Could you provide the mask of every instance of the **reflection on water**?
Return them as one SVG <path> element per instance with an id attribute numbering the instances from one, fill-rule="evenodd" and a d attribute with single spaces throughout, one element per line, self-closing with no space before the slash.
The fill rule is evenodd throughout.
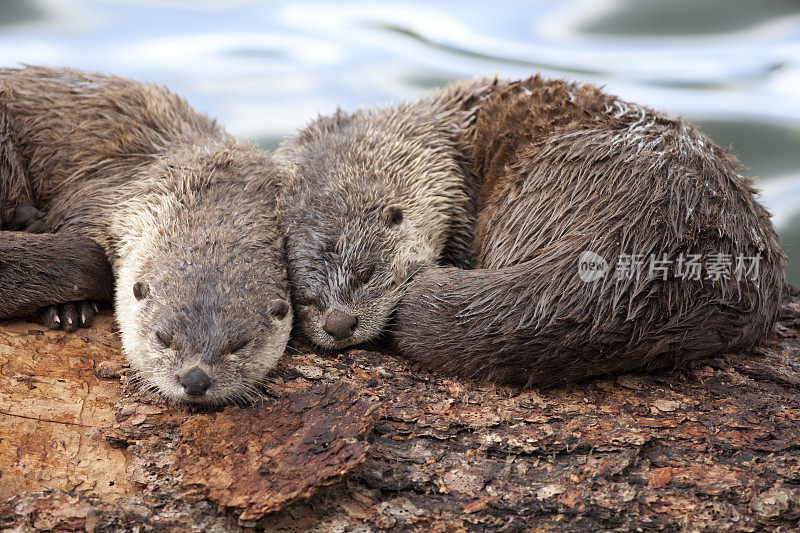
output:
<path id="1" fill-rule="evenodd" d="M 800 13 L 800 5 L 794 0 L 659 0 L 623 0 L 602 16 L 596 17 L 581 26 L 582 31 L 588 34 L 651 36 L 672 35 L 703 35 L 741 31 L 762 23 Z"/>
<path id="2" fill-rule="evenodd" d="M 6 0 L 0 3 L 0 65 L 26 63 L 75 66 L 160 82 L 187 96 L 193 105 L 219 117 L 231 132 L 272 147 L 318 112 L 415 97 L 427 89 L 457 78 L 496 73 L 520 78 L 534 71 L 605 85 L 609 92 L 696 121 L 718 142 L 731 145 L 751 174 L 759 180 L 763 200 L 773 213 L 790 259 L 791 282 L 800 285 L 800 4 L 793 0 L 543 0 L 531 3 L 509 0 L 487 4 L 458 1 L 424 2 L 340 2 L 171 1 Z"/>
<path id="3" fill-rule="evenodd" d="M 44 12 L 35 2 L 31 2 L 27 0 L 5 0 L 0 7 L 0 25 L 12 25 L 39 20 L 44 17 Z"/>
<path id="4" fill-rule="evenodd" d="M 739 120 L 696 120 L 702 129 L 720 144 L 732 146 L 733 151 L 747 166 L 748 174 L 757 177 L 785 175 L 800 171 L 800 129 L 762 122 Z"/>

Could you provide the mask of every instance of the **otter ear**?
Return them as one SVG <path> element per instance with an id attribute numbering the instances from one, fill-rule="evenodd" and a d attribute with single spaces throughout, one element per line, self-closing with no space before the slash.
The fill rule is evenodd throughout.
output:
<path id="1" fill-rule="evenodd" d="M 384 212 L 384 217 L 386 221 L 390 225 L 397 225 L 401 223 L 403 219 L 403 212 L 401 206 L 393 205 L 386 208 Z"/>
<path id="2" fill-rule="evenodd" d="M 289 305 L 286 301 L 278 299 L 273 301 L 271 310 L 271 314 L 279 320 L 284 318 L 287 314 L 289 310 Z"/>
<path id="3" fill-rule="evenodd" d="M 145 298 L 149 295 L 150 290 L 148 282 L 143 281 L 137 281 L 133 286 L 133 293 L 136 300 L 141 300 Z"/>

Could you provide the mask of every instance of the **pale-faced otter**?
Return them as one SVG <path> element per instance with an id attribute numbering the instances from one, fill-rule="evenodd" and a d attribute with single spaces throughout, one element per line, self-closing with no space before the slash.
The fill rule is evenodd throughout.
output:
<path id="1" fill-rule="evenodd" d="M 115 311 L 126 356 L 146 384 L 173 401 L 217 403 L 248 397 L 285 349 L 292 323 L 284 253 L 275 210 L 277 187 L 267 155 L 259 150 L 234 141 L 214 121 L 192 110 L 184 100 L 162 88 L 116 77 L 64 69 L 31 67 L 23 69 L 0 69 L 0 108 L 6 132 L 2 139 L 4 157 L 0 213 L 15 213 L 14 205 L 32 205 L 43 211 L 37 229 L 47 234 L 1 233 L 3 239 L 12 234 L 18 242 L 16 253 L 7 239 L 1 247 L 0 267 L 12 272 L 16 264 L 38 264 L 38 270 L 12 278 L 28 285 L 27 307 L 103 298 L 108 284 L 101 260 L 86 239 L 100 246 L 114 271 Z M 60 243 L 86 251 L 66 256 L 68 268 L 62 270 L 55 252 Z M 3 313 L 17 314 L 26 303 L 18 301 L 6 306 L 4 297 Z M 67 297 L 53 287 L 79 287 Z M 10 292 L 4 285 L 0 295 Z"/>
<path id="2" fill-rule="evenodd" d="M 387 325 L 398 300 L 393 329 L 394 345 L 403 355 L 449 372 L 503 382 L 548 386 L 608 372 L 667 366 L 729 350 L 748 349 L 771 328 L 785 283 L 784 258 L 768 214 L 756 201 L 751 181 L 741 176 L 735 159 L 697 130 L 683 122 L 607 95 L 594 87 L 536 78 L 517 83 L 499 82 L 488 89 L 482 81 L 454 84 L 443 93 L 465 95 L 470 104 L 436 95 L 404 107 L 320 119 L 283 148 L 294 156 L 284 156 L 289 192 L 303 199 L 286 218 L 291 281 L 323 305 L 360 302 L 344 310 L 360 323 L 366 309 L 372 337 Z M 478 217 L 460 223 L 463 228 L 475 223 L 471 257 L 475 270 L 429 268 L 413 277 L 392 277 L 392 265 L 404 262 L 404 250 L 417 242 L 437 242 L 415 257 L 421 267 L 448 264 L 441 251 L 451 244 L 449 226 L 438 222 L 471 209 L 456 210 L 467 190 L 477 207 Z M 415 220 L 407 231 L 379 220 L 355 202 L 337 206 L 327 196 L 345 181 L 352 198 L 370 197 L 403 207 L 403 219 Z M 451 161 L 448 185 L 426 195 L 443 178 L 419 166 L 395 161 L 415 161 L 424 153 L 441 153 L 455 144 L 478 180 Z M 622 268 L 625 256 L 645 264 L 639 274 L 614 271 L 586 282 L 579 274 L 579 257 L 589 251 Z M 728 269 L 718 278 L 677 278 L 678 261 L 694 257 L 728 259 Z M 307 231 L 307 243 L 338 243 L 323 263 L 292 250 L 291 234 Z M 368 266 L 373 287 L 397 283 L 390 300 L 369 301 L 373 296 L 341 273 L 360 272 Z M 367 339 L 330 327 L 340 340 L 312 339 L 326 346 L 340 347 Z M 738 257 L 758 258 L 758 274 L 734 272 Z M 416 133 L 431 119 L 441 133 L 438 140 Z M 319 329 L 312 321 L 299 305 L 300 317 L 307 331 Z M 339 147 L 339 156 L 312 157 L 315 152 Z M 412 122 L 399 130 L 385 126 L 403 117 Z M 658 270 L 649 273 L 650 257 L 660 261 Z M 392 242 L 376 250 L 363 244 L 375 242 Z M 410 191 L 423 192 L 412 203 Z"/>

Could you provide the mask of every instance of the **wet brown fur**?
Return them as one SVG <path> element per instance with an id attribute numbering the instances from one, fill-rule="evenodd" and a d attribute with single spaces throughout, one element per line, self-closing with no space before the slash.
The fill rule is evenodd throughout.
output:
<path id="1" fill-rule="evenodd" d="M 111 301 L 113 294 L 113 276 L 104 251 L 99 245 L 87 237 L 52 234 L 38 234 L 15 231 L 2 231 L 0 238 L 0 318 L 7 318 L 27 316 L 45 307 L 56 304 L 81 300 Z"/>
<path id="2" fill-rule="evenodd" d="M 687 361 L 723 352 L 749 349 L 771 329 L 785 285 L 784 256 L 768 214 L 755 199 L 752 181 L 740 175 L 740 166 L 733 157 L 692 126 L 640 106 L 621 101 L 592 86 L 535 78 L 499 87 L 479 110 L 469 152 L 480 180 L 479 213 L 474 250 L 476 270 L 439 269 L 422 273 L 411 283 L 396 313 L 395 336 L 398 349 L 405 355 L 439 369 L 473 377 L 538 386 L 550 386 L 609 372 L 679 366 Z M 704 260 L 712 253 L 748 256 L 762 255 L 757 281 L 729 279 L 720 281 L 649 277 L 647 261 L 650 254 L 675 260 L 680 254 L 701 254 Z M 605 258 L 613 269 L 620 254 L 643 254 L 642 277 L 614 281 L 611 274 L 591 283 L 578 278 L 578 256 L 587 249 Z"/>
<path id="3" fill-rule="evenodd" d="M 442 262 L 468 267 L 475 222 L 474 177 L 466 158 L 465 143 L 474 110 L 491 87 L 490 80 L 475 80 L 434 93 L 420 102 L 393 107 L 364 109 L 351 114 L 340 111 L 331 116 L 317 118 L 298 135 L 285 141 L 273 157 L 284 184 L 280 201 L 295 309 L 301 328 L 312 341 L 326 348 L 339 348 L 378 337 L 399 300 L 407 280 L 420 269 Z M 356 314 L 359 321 L 352 338 L 338 343 L 321 326 L 334 311 Z M 399 222 L 391 223 L 393 209 L 403 213 Z"/>

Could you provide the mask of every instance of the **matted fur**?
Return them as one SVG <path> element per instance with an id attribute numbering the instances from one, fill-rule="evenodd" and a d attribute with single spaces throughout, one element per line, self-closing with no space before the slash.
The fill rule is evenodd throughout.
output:
<path id="1" fill-rule="evenodd" d="M 374 338 L 386 324 L 399 299 L 393 330 L 395 345 L 401 354 L 447 372 L 496 381 L 548 386 L 608 372 L 679 365 L 687 360 L 752 346 L 771 328 L 785 283 L 784 258 L 768 215 L 755 199 L 751 181 L 741 175 L 735 159 L 695 129 L 681 121 L 607 95 L 595 87 L 535 77 L 520 83 L 478 80 L 457 83 L 413 104 L 319 120 L 284 149 L 290 162 L 290 204 L 296 211 L 284 212 L 288 229 L 308 234 L 297 255 L 289 245 L 290 276 L 302 295 L 309 292 L 324 311 L 331 303 L 359 301 L 352 309 L 368 315 L 373 326 L 353 342 Z M 762 255 L 758 280 L 660 279 L 650 278 L 646 263 L 640 277 L 583 282 L 578 275 L 578 259 L 584 250 L 598 254 L 614 265 L 621 253 L 676 260 L 679 254 Z M 367 215 L 358 199 L 371 196 L 404 206 L 407 217 L 419 222 L 400 232 Z M 435 244 L 416 263 L 427 268 L 407 283 L 382 274 L 405 260 L 403 243 L 422 237 Z M 464 235 L 475 237 L 469 245 L 475 270 L 430 267 L 449 262 L 441 250 L 465 245 Z M 300 319 L 314 341 L 326 346 L 341 347 L 318 334 L 319 312 L 306 317 L 300 305 Z M 358 272 L 366 268 L 379 273 L 367 284 L 343 283 L 338 271 Z M 310 248 L 327 241 L 338 242 L 336 252 L 315 263 Z M 413 163 L 384 175 L 375 171 L 399 153 Z M 428 173 L 419 154 L 444 147 L 443 159 Z M 408 187 L 431 194 L 426 200 L 408 201 Z M 347 182 L 348 194 L 333 200 L 326 192 L 339 186 Z M 453 219 L 462 228 L 476 227 L 453 242 Z M 393 242 L 365 253 L 364 243 Z"/>
<path id="2" fill-rule="evenodd" d="M 214 121 L 192 110 L 184 100 L 163 88 L 115 77 L 72 70 L 31 67 L 23 69 L 0 69 L 1 105 L 6 127 L 2 154 L 15 153 L 14 167 L 23 169 L 28 185 L 18 185 L 18 173 L 1 176 L 6 183 L 0 203 L 7 210 L 17 202 L 30 200 L 45 213 L 43 229 L 61 236 L 89 237 L 103 248 L 115 275 L 115 310 L 127 359 L 147 383 L 172 400 L 191 400 L 176 379 L 182 367 L 198 364 L 208 372 L 213 382 L 203 401 L 215 403 L 247 397 L 283 352 L 291 327 L 292 313 L 285 313 L 289 295 L 282 241 L 275 212 L 276 185 L 267 155 L 256 148 L 235 142 Z M 135 299 L 133 288 L 138 281 L 148 285 L 146 297 Z"/>
<path id="3" fill-rule="evenodd" d="M 479 218 L 474 250 L 477 270 L 440 269 L 421 273 L 409 286 L 396 314 L 395 340 L 402 354 L 441 369 L 475 377 L 539 386 L 550 386 L 607 372 L 681 365 L 685 361 L 733 350 L 748 350 L 770 330 L 785 286 L 784 257 L 768 214 L 756 200 L 752 181 L 742 176 L 734 158 L 689 124 L 605 94 L 595 87 L 534 78 L 499 88 L 480 109 L 469 150 L 481 180 Z M 650 255 L 675 261 L 682 254 L 699 254 L 705 260 L 713 253 L 761 257 L 758 279 L 737 280 L 732 268 L 729 279 L 702 279 L 650 276 L 647 261 Z M 593 251 L 614 266 L 621 254 L 641 254 L 645 261 L 640 276 L 615 280 L 610 273 L 598 281 L 584 282 L 578 275 L 578 258 L 583 251 Z"/>

